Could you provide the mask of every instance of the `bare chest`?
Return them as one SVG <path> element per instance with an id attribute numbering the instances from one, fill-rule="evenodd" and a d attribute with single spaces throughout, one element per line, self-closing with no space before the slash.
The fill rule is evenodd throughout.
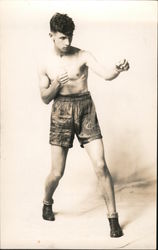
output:
<path id="1" fill-rule="evenodd" d="M 68 76 L 70 80 L 76 80 L 80 78 L 83 75 L 87 74 L 87 66 L 86 66 L 84 61 L 79 57 L 71 56 L 66 56 L 68 57 L 56 58 L 58 57 L 51 58 L 47 61 L 46 68 L 47 73 L 48 77 L 52 80 L 64 73 L 67 72 Z"/>

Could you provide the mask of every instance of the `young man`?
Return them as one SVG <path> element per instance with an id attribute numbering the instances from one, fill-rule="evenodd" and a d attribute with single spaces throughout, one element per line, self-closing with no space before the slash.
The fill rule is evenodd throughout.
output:
<path id="1" fill-rule="evenodd" d="M 50 19 L 50 31 L 49 35 L 52 40 L 52 51 L 46 58 L 40 68 L 39 72 L 41 99 L 47 104 L 54 100 L 52 107 L 50 131 L 51 157 L 52 157 L 51 170 L 46 180 L 45 193 L 43 209 L 43 219 L 52 221 L 55 220 L 52 209 L 53 199 L 53 195 L 64 172 L 68 150 L 73 146 L 74 135 L 76 134 L 81 146 L 85 148 L 92 161 L 107 208 L 108 213 L 107 215 L 110 225 L 110 237 L 119 237 L 123 235 L 118 219 L 118 215 L 116 208 L 114 190 L 112 179 L 105 161 L 102 137 L 96 113 L 94 104 L 87 86 L 88 70 L 90 68 L 99 76 L 106 80 L 111 80 L 117 77 L 120 73 L 129 69 L 129 63 L 125 60 L 117 64 L 109 71 L 99 64 L 92 54 L 84 50 L 71 46 L 72 39 L 75 26 L 73 21 L 68 15 L 57 13 Z"/>

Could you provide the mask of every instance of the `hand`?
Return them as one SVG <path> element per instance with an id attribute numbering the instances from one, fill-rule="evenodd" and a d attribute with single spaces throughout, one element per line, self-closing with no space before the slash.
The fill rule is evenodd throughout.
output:
<path id="1" fill-rule="evenodd" d="M 66 84 L 66 82 L 67 84 L 69 80 L 68 73 L 67 72 L 63 72 L 65 73 L 61 73 L 58 77 L 58 80 L 62 86 Z"/>
<path id="2" fill-rule="evenodd" d="M 123 71 L 127 71 L 129 68 L 129 64 L 127 60 L 125 59 L 121 61 L 120 61 L 115 65 L 116 69 L 119 73 Z"/>

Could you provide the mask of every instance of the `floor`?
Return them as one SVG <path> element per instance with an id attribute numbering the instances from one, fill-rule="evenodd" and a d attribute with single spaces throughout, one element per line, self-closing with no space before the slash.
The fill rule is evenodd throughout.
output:
<path id="1" fill-rule="evenodd" d="M 68 172 L 61 182 L 57 192 L 56 190 L 54 209 L 56 219 L 54 222 L 44 221 L 41 217 L 42 201 L 42 194 L 37 191 L 41 185 L 32 183 L 31 178 L 26 178 L 28 185 L 18 190 L 19 200 L 15 194 L 15 186 L 12 186 L 12 202 L 10 206 L 6 206 L 5 211 L 6 215 L 3 219 L 2 227 L 1 248 L 15 248 L 20 249 L 24 248 L 45 249 L 93 249 L 156 249 L 156 203 L 155 199 L 156 191 L 156 187 L 155 182 L 147 181 L 131 182 L 125 185 L 116 184 L 115 186 L 117 205 L 119 213 L 119 219 L 125 236 L 116 239 L 110 238 L 108 221 L 106 217 L 105 205 L 95 184 L 96 180 L 92 178 L 90 183 L 85 184 L 85 179 L 76 183 L 72 181 L 70 186 L 68 183 L 70 177 Z M 34 199 L 30 198 L 30 194 L 34 195 Z M 16 190 L 19 188 L 16 185 Z M 15 196 L 16 198 L 16 206 L 15 203 Z"/>

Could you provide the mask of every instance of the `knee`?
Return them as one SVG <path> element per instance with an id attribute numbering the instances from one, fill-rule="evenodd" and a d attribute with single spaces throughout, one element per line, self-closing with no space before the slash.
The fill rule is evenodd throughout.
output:
<path id="1" fill-rule="evenodd" d="M 61 178 L 63 174 L 59 171 L 51 171 L 49 175 L 49 180 L 52 181 L 59 181 Z"/>
<path id="2" fill-rule="evenodd" d="M 108 169 L 104 160 L 99 160 L 96 164 L 95 171 L 98 178 L 100 178 L 104 176 L 104 177 L 108 175 L 109 173 Z"/>

